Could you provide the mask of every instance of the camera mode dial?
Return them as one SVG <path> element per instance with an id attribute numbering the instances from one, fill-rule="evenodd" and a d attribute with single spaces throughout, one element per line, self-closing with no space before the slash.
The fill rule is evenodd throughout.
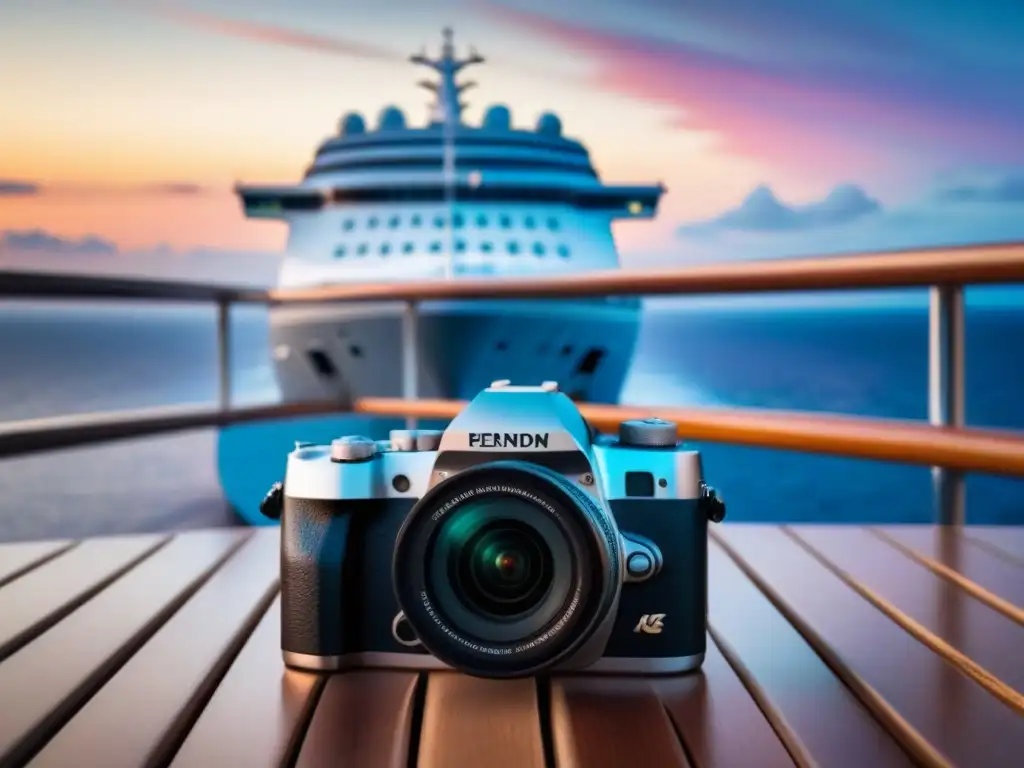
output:
<path id="1" fill-rule="evenodd" d="M 620 423 L 619 430 L 619 440 L 622 445 L 637 447 L 674 447 L 677 443 L 677 427 L 676 423 L 652 417 L 643 419 L 631 420 Z"/>
<path id="2" fill-rule="evenodd" d="M 367 437 L 359 436 L 346 436 L 331 441 L 331 460 L 335 462 L 355 462 L 364 461 L 373 457 L 376 452 L 376 443 Z"/>
<path id="3" fill-rule="evenodd" d="M 392 451 L 436 451 L 440 444 L 443 432 L 439 430 L 391 430 L 389 437 Z"/>

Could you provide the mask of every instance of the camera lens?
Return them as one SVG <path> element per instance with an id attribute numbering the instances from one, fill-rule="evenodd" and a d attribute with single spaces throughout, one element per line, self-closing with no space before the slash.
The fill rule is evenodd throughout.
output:
<path id="1" fill-rule="evenodd" d="M 619 586 L 618 536 L 601 508 L 562 476 L 541 467 L 521 462 L 493 462 L 462 471 L 425 494 L 406 518 L 394 547 L 393 578 L 398 602 L 426 650 L 452 667 L 483 677 L 511 677 L 537 674 L 571 655 L 609 617 Z"/>
<path id="2" fill-rule="evenodd" d="M 467 606 L 480 613 L 502 619 L 507 619 L 524 614 L 536 608 L 550 588 L 554 567 L 552 552 L 537 530 L 517 520 L 506 519 L 479 524 L 466 542 L 452 542 L 449 569 L 450 582 L 457 585 L 457 591 Z M 466 515 L 473 516 L 473 510 L 467 510 Z"/>
<path id="3" fill-rule="evenodd" d="M 555 618 L 564 605 L 570 602 L 576 565 L 572 543 L 563 530 L 535 502 L 507 493 L 497 493 L 474 498 L 450 510 L 442 517 L 428 542 L 424 556 L 427 569 L 426 589 L 438 610 L 450 624 L 481 641 L 498 643 L 515 641 L 528 636 Z"/>
<path id="4" fill-rule="evenodd" d="M 508 636 L 510 623 L 528 621 L 532 617 L 541 620 L 557 608 L 569 587 L 571 550 L 557 527 L 545 521 L 529 503 L 515 498 L 495 498 L 472 501 L 454 511 L 440 527 L 427 555 L 436 584 L 432 585 L 442 608 L 458 617 L 460 623 L 473 628 L 481 636 L 497 640 Z M 552 547 L 564 558 L 560 567 L 556 563 Z M 528 631 L 528 626 L 513 626 L 512 631 Z M 551 594 L 556 585 L 562 594 Z"/>

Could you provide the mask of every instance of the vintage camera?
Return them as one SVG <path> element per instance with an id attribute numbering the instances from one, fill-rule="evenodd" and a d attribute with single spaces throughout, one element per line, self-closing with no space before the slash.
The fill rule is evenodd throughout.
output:
<path id="1" fill-rule="evenodd" d="M 291 667 L 321 671 L 355 667 L 452 668 L 481 677 L 512 678 L 558 670 L 639 674 L 676 673 L 699 668 L 706 648 L 707 523 L 724 518 L 724 504 L 703 482 L 699 453 L 678 445 L 676 425 L 656 418 L 622 422 L 617 438 L 597 435 L 554 382 L 528 388 L 500 381 L 478 395 L 443 431 L 394 431 L 387 442 L 349 436 L 325 445 L 299 444 L 288 457 L 285 482 L 274 486 L 264 502 L 264 514 L 281 517 L 281 614 L 284 661 Z"/>

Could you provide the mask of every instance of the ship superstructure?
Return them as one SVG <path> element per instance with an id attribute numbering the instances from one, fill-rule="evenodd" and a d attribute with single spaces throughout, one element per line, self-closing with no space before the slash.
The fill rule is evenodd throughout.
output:
<path id="1" fill-rule="evenodd" d="M 477 53 L 457 59 L 450 30 L 446 30 L 440 57 L 417 54 L 410 61 L 433 70 L 438 78 L 419 84 L 435 94 L 427 124 L 412 128 L 399 108 L 385 106 L 372 130 L 360 114 L 350 113 L 341 118 L 338 134 L 322 142 L 302 181 L 296 185 L 238 186 L 247 217 L 284 219 L 290 228 L 279 280 L 282 287 L 475 275 L 537 275 L 618 268 L 619 262 L 610 224 L 615 218 L 652 218 L 663 190 L 662 185 L 614 186 L 602 183 L 583 144 L 563 135 L 561 120 L 550 111 L 540 116 L 533 131 L 513 128 L 510 108 L 498 104 L 487 109 L 480 126 L 464 123 L 462 94 L 475 83 L 458 81 L 461 70 L 484 61 Z M 450 302 L 423 307 L 421 350 L 425 395 L 462 396 L 495 378 L 542 379 L 572 372 L 577 396 L 603 401 L 616 399 L 636 340 L 637 302 L 600 300 L 581 302 Z M 279 380 L 284 396 L 394 394 L 399 392 L 398 307 L 366 306 L 273 309 L 272 329 Z"/>

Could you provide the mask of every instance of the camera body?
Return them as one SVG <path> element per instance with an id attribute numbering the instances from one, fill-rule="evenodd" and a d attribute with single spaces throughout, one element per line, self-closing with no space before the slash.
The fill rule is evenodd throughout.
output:
<path id="1" fill-rule="evenodd" d="M 663 675 L 699 668 L 706 646 L 707 523 L 724 517 L 724 505 L 703 482 L 700 455 L 677 444 L 676 425 L 656 419 L 622 422 L 618 438 L 596 435 L 570 399 L 549 382 L 537 387 L 517 387 L 501 380 L 479 394 L 443 431 L 394 431 L 387 442 L 349 435 L 328 445 L 298 444 L 288 457 L 285 482 L 274 486 L 264 503 L 265 514 L 281 517 L 281 595 L 282 649 L 286 665 L 318 672 L 360 667 L 423 669 L 453 668 L 482 677 L 520 677 L 554 670 Z"/>

